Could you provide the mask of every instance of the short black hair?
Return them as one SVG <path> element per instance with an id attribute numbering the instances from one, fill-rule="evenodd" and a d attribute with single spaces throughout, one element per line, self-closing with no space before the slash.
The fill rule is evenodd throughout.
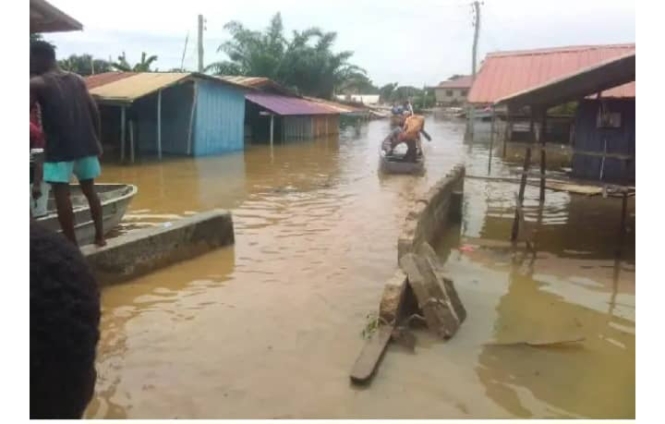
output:
<path id="1" fill-rule="evenodd" d="M 30 414 L 32 419 L 56 418 L 67 419 L 80 419 L 91 397 L 96 374 L 94 364 L 99 336 L 100 306 L 100 292 L 95 278 L 85 259 L 77 247 L 61 235 L 36 223 L 31 223 L 30 232 Z"/>
<path id="2" fill-rule="evenodd" d="M 30 42 L 30 56 L 38 57 L 55 62 L 56 58 L 55 47 L 50 43 L 46 41 L 42 40 L 35 40 Z"/>

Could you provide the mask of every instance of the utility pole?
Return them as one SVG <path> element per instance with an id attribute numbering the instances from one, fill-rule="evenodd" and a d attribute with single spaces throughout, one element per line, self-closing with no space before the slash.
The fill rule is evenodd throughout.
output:
<path id="1" fill-rule="evenodd" d="M 476 0 L 472 3 L 473 15 L 474 36 L 472 50 L 472 85 L 475 81 L 477 62 L 477 48 L 481 21 L 480 10 L 480 2 Z M 471 142 L 473 141 L 474 129 L 474 121 L 475 109 L 473 105 L 469 105 L 469 114 L 468 112 L 469 120 L 469 134 L 471 138 Z"/>
<path id="2" fill-rule="evenodd" d="M 204 18 L 200 13 L 198 16 L 198 72 L 202 73 L 204 70 L 204 63 L 203 58 L 204 54 L 203 45 Z"/>

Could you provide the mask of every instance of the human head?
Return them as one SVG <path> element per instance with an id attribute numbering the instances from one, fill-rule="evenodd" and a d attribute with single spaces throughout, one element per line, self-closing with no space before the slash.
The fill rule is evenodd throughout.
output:
<path id="1" fill-rule="evenodd" d="M 99 338 L 100 298 L 98 284 L 79 249 L 61 235 L 36 224 L 31 224 L 30 233 L 30 415 L 32 419 L 58 418 L 63 419 L 80 419 L 93 394 L 96 379 L 95 360 L 97 343 Z"/>
<path id="2" fill-rule="evenodd" d="M 34 75 L 40 75 L 56 67 L 56 60 L 55 47 L 48 42 L 41 40 L 32 41 L 30 47 L 30 73 Z"/>

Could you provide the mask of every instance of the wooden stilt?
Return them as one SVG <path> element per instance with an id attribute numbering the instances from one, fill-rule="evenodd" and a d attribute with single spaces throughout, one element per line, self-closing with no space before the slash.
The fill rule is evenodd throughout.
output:
<path id="1" fill-rule="evenodd" d="M 135 154 L 134 133 L 134 122 L 130 118 L 129 123 L 129 130 L 130 150 L 130 158 L 132 165 L 135 161 Z"/>
<path id="2" fill-rule="evenodd" d="M 495 109 L 493 105 L 491 112 L 491 119 L 490 142 L 489 152 L 488 169 L 488 177 L 491 173 L 491 164 L 493 156 L 493 147 L 495 135 Z"/>
<path id="3" fill-rule="evenodd" d="M 524 198 L 525 189 L 527 181 L 527 173 L 530 167 L 533 142 L 536 136 L 534 129 L 534 114 L 532 109 L 530 120 L 530 139 L 526 149 L 522 174 L 520 182 L 519 193 L 517 197 L 517 203 L 511 234 L 511 242 L 516 242 L 519 233 L 520 213 Z"/>
<path id="4" fill-rule="evenodd" d="M 125 161 L 125 155 L 126 125 L 126 107 L 122 105 L 121 109 L 120 136 L 121 163 Z"/>
<path id="5" fill-rule="evenodd" d="M 162 109 L 162 90 L 158 91 L 157 110 L 157 149 L 158 157 L 161 161 L 162 157 L 162 137 L 161 139 L 162 129 L 161 121 L 162 115 L 161 111 Z"/>
<path id="6" fill-rule="evenodd" d="M 540 169 L 541 173 L 540 180 L 540 195 L 539 199 L 542 204 L 545 200 L 545 192 L 546 178 L 545 174 L 546 166 L 546 152 L 545 147 L 546 141 L 546 137 L 547 109 L 542 109 L 540 117 L 540 122 L 538 138 L 540 139 L 541 148 L 540 163 Z"/>

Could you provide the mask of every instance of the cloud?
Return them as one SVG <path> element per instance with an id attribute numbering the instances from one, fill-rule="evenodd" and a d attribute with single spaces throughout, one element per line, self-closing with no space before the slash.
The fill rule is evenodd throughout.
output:
<path id="1" fill-rule="evenodd" d="M 160 56 L 157 65 L 160 69 L 179 68 L 187 33 L 189 38 L 185 64 L 190 70 L 196 67 L 196 17 L 201 12 L 206 18 L 205 59 L 207 63 L 223 58 L 216 51 L 217 46 L 229 36 L 223 30 L 223 25 L 230 20 L 238 20 L 249 28 L 264 29 L 275 12 L 281 11 L 287 33 L 313 26 L 338 33 L 336 49 L 354 51 L 353 62 L 366 69 L 376 84 L 395 82 L 417 86 L 436 83 L 455 73 L 469 73 L 471 69 L 472 19 L 469 0 L 384 0 L 380 2 L 372 0 L 256 0 L 225 2 L 214 0 L 191 0 L 181 3 L 147 0 L 115 0 L 112 5 L 74 0 L 52 0 L 53 4 L 82 22 L 85 28 L 81 33 L 54 34 L 48 37 L 58 45 L 59 56 L 86 52 L 102 58 L 116 57 L 124 50 L 131 61 L 138 60 L 142 51 Z M 634 2 L 627 0 L 559 0 L 554 2 L 515 0 L 485 0 L 481 10 L 481 26 L 479 46 L 479 63 L 487 52 L 495 50 L 510 50 L 568 45 L 635 42 L 635 17 Z"/>

